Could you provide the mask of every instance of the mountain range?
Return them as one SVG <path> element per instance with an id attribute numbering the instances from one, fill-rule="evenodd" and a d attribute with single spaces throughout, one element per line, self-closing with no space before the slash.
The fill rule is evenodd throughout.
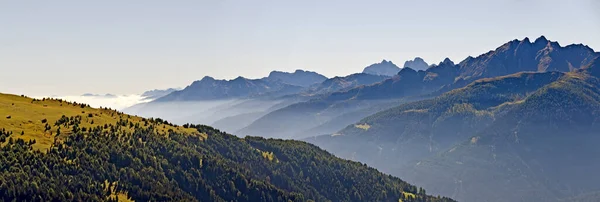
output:
<path id="1" fill-rule="evenodd" d="M 257 79 L 248 79 L 241 76 L 231 80 L 217 80 L 211 77 L 207 76 L 198 81 L 194 81 L 193 83 L 181 90 L 173 92 L 157 99 L 153 102 L 186 101 L 219 100 L 224 99 L 232 99 L 249 97 L 262 95 L 268 93 L 280 93 L 282 94 L 299 92 L 301 87 L 283 83 L 275 80 Z"/>
<path id="2" fill-rule="evenodd" d="M 367 85 L 379 82 L 389 78 L 388 76 L 374 75 L 362 73 L 353 74 L 343 77 L 336 77 L 328 79 L 322 75 L 308 71 L 298 70 L 291 73 L 272 71 L 269 76 L 261 79 L 248 79 L 241 77 L 231 80 L 218 80 L 207 76 L 181 90 L 172 92 L 149 103 L 144 103 L 124 109 L 125 112 L 148 117 L 163 117 L 180 124 L 187 123 L 217 124 L 227 131 L 238 135 L 241 133 L 234 133 L 252 123 L 263 116 L 271 112 L 298 102 L 306 101 L 322 95 L 354 88 L 363 85 Z"/>
<path id="3" fill-rule="evenodd" d="M 238 133 L 245 135 L 261 135 L 269 137 L 302 138 L 310 136 L 335 132 L 330 130 L 311 130 L 315 128 L 335 128 L 322 125 L 334 122 L 348 125 L 364 117 L 402 102 L 414 101 L 433 97 L 457 88 L 463 87 L 477 79 L 503 76 L 524 71 L 544 72 L 549 71 L 568 71 L 582 67 L 589 63 L 595 58 L 596 54 L 591 48 L 580 44 L 562 47 L 556 42 L 551 42 L 542 36 L 531 43 L 528 38 L 521 40 L 513 40 L 489 52 L 476 57 L 469 57 L 457 64 L 447 58 L 438 64 L 432 65 L 424 71 L 417 71 L 410 68 L 404 68 L 396 75 L 391 78 L 381 82 L 332 93 L 314 98 L 309 101 L 294 104 L 273 112 L 262 117 Z M 289 115 L 294 115 L 291 119 L 283 118 Z M 268 127 L 273 125 L 277 125 L 277 128 Z M 367 110 L 371 107 L 375 110 Z M 360 118 L 356 116 L 360 112 Z"/>
<path id="4" fill-rule="evenodd" d="M 416 71 L 410 68 L 404 68 L 393 77 L 373 84 L 360 86 L 315 97 L 308 101 L 294 104 L 272 112 L 262 117 L 237 133 L 244 135 L 259 135 L 269 137 L 302 138 L 332 132 L 338 128 L 328 126 L 333 123 L 337 126 L 350 124 L 373 113 L 409 100 L 420 99 L 413 96 L 425 95 L 440 90 L 442 86 L 451 84 L 456 74 L 457 66 L 447 58 L 438 65 L 434 65 L 426 71 Z"/>
<path id="5" fill-rule="evenodd" d="M 128 109 L 124 111 L 135 114 L 166 117 L 179 123 L 189 122 L 211 124 L 218 122 L 220 126 L 229 125 L 230 121 L 239 121 L 243 126 L 228 127 L 228 131 L 240 136 L 249 135 L 298 139 L 318 135 L 332 133 L 367 116 L 402 103 L 435 97 L 451 90 L 463 87 L 478 79 L 503 76 L 523 71 L 560 71 L 565 72 L 579 68 L 593 59 L 594 51 L 585 45 L 577 44 L 563 47 L 541 36 L 532 43 L 528 38 L 510 41 L 493 50 L 476 57 L 469 57 L 457 64 L 447 58 L 440 63 L 429 66 L 419 57 L 405 62 L 404 68 L 398 68 L 393 62 L 385 60 L 365 67 L 362 73 L 328 79 L 316 73 L 299 70 L 292 73 L 274 71 L 267 77 L 260 79 L 247 79 L 240 77 L 233 80 L 216 80 L 208 76 L 180 91 L 176 91 L 145 105 L 135 110 Z M 227 116 L 219 116 L 218 109 L 210 113 L 205 113 L 211 106 L 192 107 L 199 109 L 194 113 L 188 111 L 179 113 L 178 117 L 154 113 L 144 113 L 151 111 L 175 111 L 178 107 L 162 107 L 168 103 L 173 102 L 239 100 L 249 99 L 266 102 L 261 107 L 253 109 L 245 108 L 238 109 L 232 108 Z M 276 106 L 272 103 L 285 103 Z M 213 116 L 203 116 L 207 114 L 216 114 Z M 389 77 L 389 72 L 396 72 Z M 228 108 L 224 105 L 220 108 Z"/>
<path id="6" fill-rule="evenodd" d="M 277 80 L 283 83 L 296 86 L 306 87 L 323 82 L 328 78 L 324 76 L 315 72 L 301 70 L 297 70 L 292 73 L 277 71 L 273 71 L 264 79 L 273 80 Z"/>
<path id="7" fill-rule="evenodd" d="M 326 81 L 327 77 L 314 72 L 299 70 L 294 71 L 296 72 L 291 73 L 276 71 L 271 72 L 268 77 L 257 79 L 248 79 L 241 76 L 231 80 L 218 80 L 211 77 L 207 76 L 198 81 L 194 81 L 193 83 L 181 90 L 172 92 L 156 100 L 155 102 L 184 101 L 197 101 L 212 100 L 235 99 L 265 96 L 280 96 L 297 93 L 306 87 Z"/>
<path id="8" fill-rule="evenodd" d="M 600 54 L 583 45 L 569 45 L 564 47 L 541 37 L 532 42 L 527 39 L 511 41 L 494 50 L 474 58 L 470 57 L 450 69 L 449 74 L 437 74 L 438 78 L 449 76 L 454 77 L 431 94 L 431 98 L 410 102 L 376 113 L 331 134 L 304 139 L 339 156 L 364 162 L 383 171 L 412 181 L 424 183 L 425 187 L 437 194 L 447 195 L 462 201 L 555 201 L 599 191 L 597 178 L 581 173 L 591 173 L 600 168 L 597 157 L 591 154 L 600 152 L 593 144 L 598 141 L 599 84 Z M 419 70 L 405 73 L 413 76 L 420 84 Z"/>
<path id="9" fill-rule="evenodd" d="M 364 68 L 362 73 L 374 75 L 389 76 L 393 76 L 397 74 L 401 69 L 401 68 L 396 65 L 391 61 L 388 61 L 384 59 L 379 63 L 375 63 Z M 409 60 L 405 62 L 402 68 L 406 68 L 408 67 L 414 70 L 421 70 L 425 71 L 430 67 L 423 59 L 419 57 L 415 57 L 413 60 Z"/>
<path id="10" fill-rule="evenodd" d="M 169 88 L 167 89 L 156 89 L 148 91 L 146 91 L 140 95 L 145 99 L 148 100 L 154 100 L 158 98 L 162 97 L 171 93 L 180 89 L 175 88 Z"/>
<path id="11" fill-rule="evenodd" d="M 475 57 L 471 56 L 457 63 L 447 58 L 437 64 L 429 65 L 419 58 L 409 61 L 401 68 L 386 60 L 369 66 L 361 73 L 332 78 L 301 87 L 295 92 L 273 96 L 245 96 L 249 99 L 233 105 L 221 105 L 210 113 L 217 119 L 213 123 L 239 136 L 245 135 L 280 138 L 301 139 L 314 144 L 341 157 L 362 162 L 386 172 L 414 182 L 422 183 L 429 191 L 464 201 L 529 201 L 534 200 L 557 201 L 580 197 L 589 197 L 600 191 L 600 187 L 594 186 L 598 179 L 584 175 L 560 176 L 559 173 L 588 173 L 599 168 L 599 164 L 578 162 L 597 161 L 592 154 L 600 152 L 586 143 L 598 141 L 595 136 L 598 113 L 598 53 L 583 44 L 561 45 L 542 36 L 532 41 L 527 38 L 509 41 L 495 49 Z M 565 164 L 555 165 L 548 156 L 564 158 Z M 563 147 L 571 152 L 551 150 Z"/>
<path id="12" fill-rule="evenodd" d="M 117 96 L 113 94 L 107 94 L 101 95 L 99 94 L 85 93 L 86 94 L 82 94 L 81 96 L 86 97 L 98 97 L 109 98 L 113 98 Z"/>

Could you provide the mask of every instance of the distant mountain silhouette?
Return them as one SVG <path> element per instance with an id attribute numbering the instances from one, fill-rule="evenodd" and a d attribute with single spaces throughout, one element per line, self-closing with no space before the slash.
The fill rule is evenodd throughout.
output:
<path id="1" fill-rule="evenodd" d="M 447 58 L 437 65 L 434 65 L 425 71 L 417 71 L 409 67 L 401 69 L 395 77 L 373 85 L 360 87 L 344 92 L 334 93 L 326 99 L 330 100 L 344 100 L 354 96 L 357 99 L 389 99 L 416 95 L 428 93 L 438 90 L 443 86 L 452 83 L 459 69 L 450 59 Z"/>
<path id="2" fill-rule="evenodd" d="M 271 80 L 278 80 L 284 83 L 297 86 L 306 87 L 323 82 L 328 78 L 324 76 L 315 72 L 301 70 L 297 70 L 292 73 L 277 71 L 272 71 L 267 78 Z"/>
<path id="3" fill-rule="evenodd" d="M 161 97 L 166 95 L 170 93 L 179 90 L 175 88 L 169 88 L 167 89 L 156 89 L 144 92 L 141 96 L 145 98 L 143 99 L 148 99 L 153 100 Z"/>
<path id="4" fill-rule="evenodd" d="M 87 97 L 92 97 L 107 98 L 116 98 L 117 96 L 113 94 L 107 94 L 109 93 L 102 95 L 98 94 L 86 93 L 84 94 L 83 94 L 80 96 Z"/>
<path id="5" fill-rule="evenodd" d="M 298 86 L 283 83 L 279 80 L 263 79 L 249 79 L 242 77 L 238 77 L 232 80 L 217 80 L 206 75 L 203 79 L 194 82 L 182 90 L 173 92 L 154 101 L 156 102 L 179 101 L 189 101 L 212 100 L 229 99 L 244 98 L 261 95 L 266 93 L 279 92 L 282 94 L 291 94 L 299 92 L 302 88 Z"/>
<path id="6" fill-rule="evenodd" d="M 319 84 L 328 78 L 318 73 L 301 70 L 297 70 L 292 73 L 277 71 L 271 72 L 268 77 L 257 79 L 248 79 L 240 76 L 231 80 L 219 80 L 206 76 L 200 80 L 194 82 L 182 90 L 172 92 L 169 94 L 156 100 L 156 102 L 181 101 L 192 101 L 213 100 L 230 99 L 249 98 L 257 96 L 266 96 L 275 97 L 297 93 L 309 86 Z"/>
<path id="7" fill-rule="evenodd" d="M 412 69 L 417 70 L 425 70 L 430 67 L 429 66 L 422 58 L 418 57 L 417 56 L 414 60 L 410 60 L 405 62 L 403 66 L 404 68 L 409 67 Z"/>
<path id="8" fill-rule="evenodd" d="M 375 75 L 392 76 L 397 74 L 400 70 L 400 68 L 390 61 L 382 60 L 382 62 L 373 64 L 368 66 L 364 68 L 363 73 Z"/>

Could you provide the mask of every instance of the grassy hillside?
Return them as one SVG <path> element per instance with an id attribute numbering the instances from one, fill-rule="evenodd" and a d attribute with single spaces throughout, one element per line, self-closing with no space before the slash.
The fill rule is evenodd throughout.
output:
<path id="1" fill-rule="evenodd" d="M 68 135 L 72 133 L 74 124 L 56 124 L 64 116 L 70 120 L 74 118 L 81 120 L 77 127 L 89 129 L 99 126 L 110 125 L 115 125 L 127 119 L 128 124 L 139 125 L 143 128 L 147 127 L 148 120 L 140 117 L 127 115 L 114 110 L 106 109 L 98 109 L 89 107 L 89 105 L 76 103 L 53 99 L 33 99 L 27 97 L 0 93 L 0 125 L 0 129 L 4 129 L 8 132 L 12 132 L 13 136 L 27 141 L 35 139 L 34 148 L 44 151 L 50 147 L 59 132 L 61 137 L 61 135 Z M 161 120 L 155 129 L 158 134 L 168 134 L 168 130 L 184 133 L 199 133 L 195 130 L 181 127 L 176 127 L 170 124 L 163 124 Z M 123 132 L 129 133 L 133 132 L 133 127 L 122 127 Z M 104 128 L 104 130 L 109 130 L 109 128 Z"/>
<path id="2" fill-rule="evenodd" d="M 4 129 L 0 133 L 3 143 L 0 152 L 0 201 L 106 201 L 123 200 L 146 201 L 400 201 L 453 201 L 447 198 L 427 196 L 425 191 L 392 176 L 381 173 L 363 164 L 340 159 L 312 145 L 303 142 L 278 140 L 250 137 L 241 139 L 207 126 L 193 125 L 176 126 L 159 119 L 145 119 L 105 109 L 94 109 L 84 105 L 55 100 L 36 100 L 20 96 L 2 94 L 0 98 L 2 113 L 6 113 L 0 123 Z M 57 135 L 59 126 L 61 132 Z"/>

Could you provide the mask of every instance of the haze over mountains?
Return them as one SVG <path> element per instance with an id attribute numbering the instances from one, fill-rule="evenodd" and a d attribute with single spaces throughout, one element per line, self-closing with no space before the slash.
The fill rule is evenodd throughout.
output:
<path id="1" fill-rule="evenodd" d="M 419 58 L 409 61 L 401 68 L 386 60 L 369 66 L 361 73 L 326 79 L 288 91 L 280 86 L 293 84 L 281 82 L 273 87 L 234 97 L 230 102 L 205 109 L 201 114 L 212 114 L 208 116 L 186 116 L 189 118 L 217 125 L 239 136 L 247 135 L 280 138 L 302 139 L 344 158 L 361 161 L 391 174 L 416 182 L 421 182 L 429 190 L 464 201 L 499 201 L 504 200 L 523 201 L 539 199 L 554 201 L 582 195 L 588 196 L 600 189 L 594 185 L 595 178 L 584 179 L 586 174 L 568 179 L 556 174 L 562 172 L 592 172 L 600 166 L 592 163 L 578 164 L 578 161 L 597 161 L 591 154 L 600 152 L 591 146 L 584 146 L 567 153 L 547 149 L 598 141 L 593 134 L 597 131 L 597 68 L 599 54 L 587 46 L 580 44 L 563 46 L 542 36 L 532 41 L 527 38 L 508 42 L 489 52 L 456 63 L 448 59 L 430 66 Z M 560 166 L 553 165 L 545 154 L 571 159 Z M 287 79 L 293 80 L 294 73 L 287 73 Z M 512 187 L 517 187 L 523 191 L 515 191 Z M 572 136 L 573 131 L 577 131 L 577 136 Z"/>
<path id="2" fill-rule="evenodd" d="M 259 134 L 270 137 L 300 138 L 334 132 L 344 126 L 357 121 L 361 118 L 384 109 L 415 98 L 410 97 L 433 92 L 439 89 L 444 85 L 451 83 L 455 65 L 451 60 L 447 59 L 438 65 L 433 66 L 426 71 L 417 72 L 410 68 L 404 68 L 393 77 L 370 85 L 365 85 L 354 88 L 322 95 L 305 102 L 297 103 L 270 113 L 257 120 L 239 133 L 245 135 L 254 135 Z M 283 118 L 288 116 L 292 118 Z"/>
<path id="3" fill-rule="evenodd" d="M 180 91 L 176 91 L 151 103 L 133 107 L 124 111 L 140 115 L 165 117 L 178 123 L 191 122 L 209 124 L 218 122 L 222 125 L 230 125 L 228 121 L 233 120 L 240 121 L 244 126 L 240 128 L 238 124 L 227 131 L 239 135 L 258 135 L 266 137 L 300 138 L 335 132 L 341 128 L 376 112 L 404 102 L 432 97 L 456 88 L 462 87 L 480 78 L 501 76 L 523 71 L 568 71 L 576 68 L 589 61 L 593 52 L 589 47 L 582 45 L 570 45 L 562 48 L 557 42 L 551 42 L 542 36 L 532 42 L 527 38 L 520 40 L 513 40 L 489 52 L 476 57 L 469 57 L 457 64 L 447 58 L 438 64 L 429 66 L 419 57 L 405 62 L 405 68 L 399 68 L 392 62 L 387 60 L 367 66 L 362 73 L 327 79 L 318 73 L 299 70 L 289 73 L 274 71 L 267 77 L 260 79 L 248 79 L 241 77 L 231 80 L 217 80 L 207 76 Z M 177 103 L 192 106 L 198 110 L 166 115 L 162 111 L 176 111 L 178 107 L 168 107 L 169 103 Z M 247 102 L 242 100 L 249 100 L 258 108 L 239 105 L 225 106 L 232 101 Z M 218 113 L 216 106 L 229 109 L 230 113 Z M 212 112 L 206 113 L 210 108 L 215 108 Z"/>
<path id="4" fill-rule="evenodd" d="M 207 76 L 179 91 L 175 91 L 152 102 L 135 106 L 125 109 L 126 112 L 145 116 L 166 118 L 177 123 L 185 123 L 190 122 L 207 124 L 218 123 L 223 126 L 233 126 L 226 131 L 234 132 L 246 126 L 245 124 L 240 127 L 240 123 L 250 124 L 257 119 L 270 112 L 287 106 L 294 103 L 311 99 L 316 96 L 353 88 L 358 86 L 371 84 L 385 80 L 390 77 L 362 73 L 354 74 L 343 77 L 336 77 L 329 79 L 314 72 L 299 70 L 291 73 L 272 71 L 269 76 L 261 79 L 248 79 L 241 77 L 231 80 L 218 80 Z M 223 112 L 226 108 L 227 112 Z"/>

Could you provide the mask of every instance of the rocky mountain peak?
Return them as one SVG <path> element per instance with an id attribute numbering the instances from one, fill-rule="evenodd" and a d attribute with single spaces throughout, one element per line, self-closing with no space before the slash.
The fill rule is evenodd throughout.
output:
<path id="1" fill-rule="evenodd" d="M 363 73 L 375 75 L 377 75 L 392 76 L 397 74 L 400 70 L 401 69 L 392 62 L 393 61 L 388 61 L 384 59 L 380 63 L 376 63 L 368 66 L 364 68 Z"/>
<path id="2" fill-rule="evenodd" d="M 419 57 L 415 57 L 413 60 L 409 60 L 405 62 L 403 66 L 404 68 L 409 67 L 415 70 L 426 70 L 429 66 L 423 59 Z"/>

